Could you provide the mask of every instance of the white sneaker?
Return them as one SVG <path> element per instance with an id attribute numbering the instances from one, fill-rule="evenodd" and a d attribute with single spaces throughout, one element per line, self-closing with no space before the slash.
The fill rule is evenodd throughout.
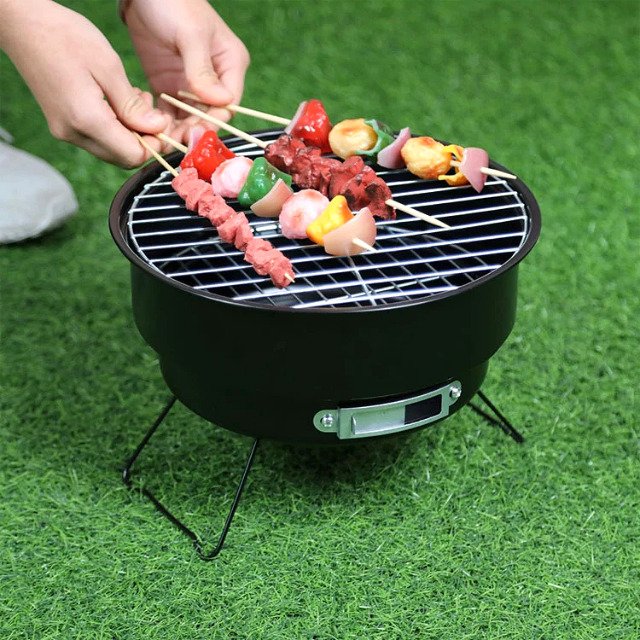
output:
<path id="1" fill-rule="evenodd" d="M 0 245 L 17 242 L 36 237 L 59 226 L 77 211 L 78 204 L 71 185 L 57 170 L 41 159 L 0 141 Z M 0 137 L 11 140 L 10 136 L 0 128 Z"/>

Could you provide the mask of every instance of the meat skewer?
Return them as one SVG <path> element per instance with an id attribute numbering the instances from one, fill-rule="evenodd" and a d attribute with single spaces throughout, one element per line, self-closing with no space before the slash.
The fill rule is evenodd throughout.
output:
<path id="1" fill-rule="evenodd" d="M 179 108 L 198 116 L 203 119 L 263 149 L 271 148 L 274 143 L 269 144 L 226 123 L 211 115 L 162 92 L 160 97 L 171 104 Z M 398 209 L 402 211 L 436 226 L 447 229 L 451 227 L 436 218 L 418 211 L 391 198 L 387 198 L 384 202 L 384 206 L 394 209 Z M 371 168 L 367 167 L 370 172 L 370 182 L 365 185 L 363 190 L 379 194 L 381 189 L 390 193 L 385 183 L 376 176 L 377 180 L 372 179 L 375 174 Z M 320 150 L 316 148 L 317 154 L 314 158 L 313 152 L 308 153 L 310 164 L 321 157 Z M 380 217 L 391 217 L 392 212 L 385 215 L 381 212 L 371 211 Z M 347 164 L 328 158 L 323 160 L 334 162 L 336 166 Z M 299 141 L 303 148 L 307 146 L 303 142 Z M 307 148 L 314 149 L 312 146 Z"/>
<path id="2" fill-rule="evenodd" d="M 488 167 L 489 158 L 484 150 L 472 147 L 466 148 L 459 147 L 463 153 L 462 159 L 453 159 L 449 160 L 449 166 L 459 169 L 458 173 L 465 176 L 476 191 L 480 191 L 484 185 L 484 179 L 477 175 L 479 173 L 490 176 L 513 180 L 517 179 L 516 175 Z M 279 124 L 290 125 L 292 120 L 268 113 L 236 105 L 229 105 L 225 107 L 232 111 L 256 117 Z M 353 123 L 359 122 L 359 120 L 346 120 L 336 124 L 334 135 L 341 126 L 348 126 Z M 198 97 L 192 93 L 184 91 L 178 91 L 179 96 L 198 101 Z M 343 157 L 336 149 L 332 149 L 336 155 Z M 371 125 L 371 121 L 366 121 L 366 125 Z M 367 128 L 363 121 L 362 128 Z M 392 142 L 387 146 L 392 146 Z"/>
<path id="3" fill-rule="evenodd" d="M 138 134 L 134 132 L 141 145 L 147 149 L 162 166 L 174 176 L 172 185 L 178 194 L 185 200 L 187 208 L 196 212 L 201 216 L 208 218 L 218 231 L 221 240 L 235 245 L 237 249 L 245 253 L 245 260 L 251 264 L 259 275 L 270 276 L 274 284 L 281 288 L 294 281 L 291 262 L 267 241 L 253 237 L 253 232 L 244 213 L 238 213 L 226 204 L 223 198 L 213 193 L 210 183 L 199 179 L 196 168 L 188 168 L 179 173 Z"/>
<path id="4" fill-rule="evenodd" d="M 285 211 L 284 204 L 290 200 L 294 210 L 296 205 L 293 205 L 294 195 L 288 186 L 280 179 L 278 179 L 272 189 L 264 196 L 251 204 L 251 210 L 257 215 L 261 217 L 277 217 Z M 296 196 L 297 200 L 301 198 L 308 200 L 312 196 L 317 196 L 320 200 L 320 204 L 315 206 L 316 212 L 307 212 L 311 214 L 309 222 L 316 218 L 322 211 L 325 207 L 321 204 L 323 200 L 328 205 L 329 201 L 326 197 L 316 190 L 305 190 L 311 192 L 311 195 L 305 195 L 300 191 Z M 361 238 L 355 236 L 351 238 L 351 243 L 360 249 L 370 251 L 375 251 L 377 250 Z M 212 173 L 211 181 L 214 193 L 224 197 L 228 195 L 226 191 L 222 191 L 215 188 L 218 181 L 216 177 L 217 170 Z M 349 230 L 354 230 L 358 228 L 364 228 L 367 232 L 367 238 L 372 236 L 371 230 L 366 228 L 366 225 L 350 225 L 341 236 L 345 237 Z M 290 238 L 297 237 L 308 237 L 304 232 L 302 235 L 289 235 L 284 233 L 285 221 L 282 221 L 283 235 Z M 350 247 L 344 250 L 344 255 L 353 255 L 360 252 Z M 169 136 L 163 135 L 162 139 L 170 144 L 177 142 Z M 208 190 L 207 181 L 201 181 L 200 189 Z M 239 197 L 240 192 L 244 190 L 244 187 L 238 187 L 237 194 L 235 191 L 233 197 Z M 193 195 L 193 193 L 188 193 L 192 200 L 197 201 L 198 197 Z M 287 210 L 290 219 L 296 212 Z M 239 161 L 240 156 L 225 162 Z M 268 164 L 266 159 L 262 158 L 262 164 Z M 288 227 L 292 227 L 292 221 L 288 219 L 289 223 Z M 332 255 L 337 255 L 334 248 Z M 350 211 L 347 219 L 351 219 Z M 248 186 L 249 181 L 245 182 Z M 372 237 L 375 238 L 375 232 Z M 246 160 L 251 163 L 249 159 Z"/>

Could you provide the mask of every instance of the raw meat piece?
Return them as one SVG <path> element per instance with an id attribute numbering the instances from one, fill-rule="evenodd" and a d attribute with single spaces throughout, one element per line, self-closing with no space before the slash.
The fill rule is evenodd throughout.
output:
<path id="1" fill-rule="evenodd" d="M 295 156 L 298 151 L 306 148 L 306 144 L 302 141 L 287 134 L 282 134 L 279 138 L 265 148 L 265 157 L 268 162 L 280 170 L 285 171 L 289 173 L 289 168 Z"/>
<path id="2" fill-rule="evenodd" d="M 198 212 L 198 203 L 203 196 L 211 191 L 211 185 L 207 182 L 203 180 L 197 180 L 184 186 L 187 191 L 184 197 L 187 210 Z"/>

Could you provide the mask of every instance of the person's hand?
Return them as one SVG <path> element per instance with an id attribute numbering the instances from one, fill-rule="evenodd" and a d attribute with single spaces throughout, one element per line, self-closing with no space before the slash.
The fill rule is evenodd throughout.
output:
<path id="1" fill-rule="evenodd" d="M 80 15 L 49 0 L 0 0 L 2 19 L 0 26 L 0 45 L 13 61 L 41 107 L 53 136 L 81 147 L 102 159 L 124 167 L 139 166 L 150 156 L 129 129 L 148 134 L 155 134 L 170 126 L 170 117 L 152 108 L 152 96 L 130 85 L 121 61 L 101 32 L 89 21 Z M 162 146 L 154 136 L 145 136 L 146 141 L 158 151 Z"/>
<path id="2" fill-rule="evenodd" d="M 124 16 L 135 48 L 153 91 L 159 94 L 163 92 L 176 96 L 179 90 L 188 90 L 199 96 L 204 104 L 215 105 L 207 110 L 219 119 L 226 121 L 232 116 L 228 110 L 219 108 L 231 103 L 239 103 L 242 95 L 246 70 L 249 64 L 249 53 L 242 42 L 205 0 L 129 0 L 125 5 Z M 175 126 L 170 134 L 175 138 L 186 143 L 189 129 L 197 123 L 212 126 L 201 122 L 198 118 L 176 110 L 169 104 L 159 101 L 158 106 L 175 117 Z"/>

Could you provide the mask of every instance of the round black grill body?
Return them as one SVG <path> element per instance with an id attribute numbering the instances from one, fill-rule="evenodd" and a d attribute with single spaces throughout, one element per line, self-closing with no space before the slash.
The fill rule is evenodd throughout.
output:
<path id="1" fill-rule="evenodd" d="M 254 273 L 235 249 L 221 243 L 209 222 L 186 210 L 170 186 L 170 176 L 154 163 L 134 175 L 116 195 L 110 211 L 110 228 L 116 243 L 131 263 L 132 301 L 136 324 L 145 341 L 158 353 L 165 380 L 178 399 L 204 418 L 238 433 L 302 443 L 330 443 L 391 434 L 432 424 L 448 416 L 466 404 L 481 386 L 490 358 L 507 338 L 515 322 L 518 264 L 536 242 L 541 227 L 537 203 L 523 182 L 489 179 L 482 193 L 419 179 L 405 171 L 381 172 L 397 200 L 444 220 L 452 229 L 439 229 L 405 214 L 380 225 L 375 253 L 335 259 L 307 241 L 290 241 L 280 235 L 276 222 L 253 218 L 254 233 L 267 238 L 291 259 L 296 270 L 296 283 L 282 292 Z M 256 156 L 262 151 L 235 138 L 225 140 L 235 152 Z M 268 140 L 277 138 L 278 130 L 255 133 Z M 168 157 L 176 165 L 180 154 Z"/>

